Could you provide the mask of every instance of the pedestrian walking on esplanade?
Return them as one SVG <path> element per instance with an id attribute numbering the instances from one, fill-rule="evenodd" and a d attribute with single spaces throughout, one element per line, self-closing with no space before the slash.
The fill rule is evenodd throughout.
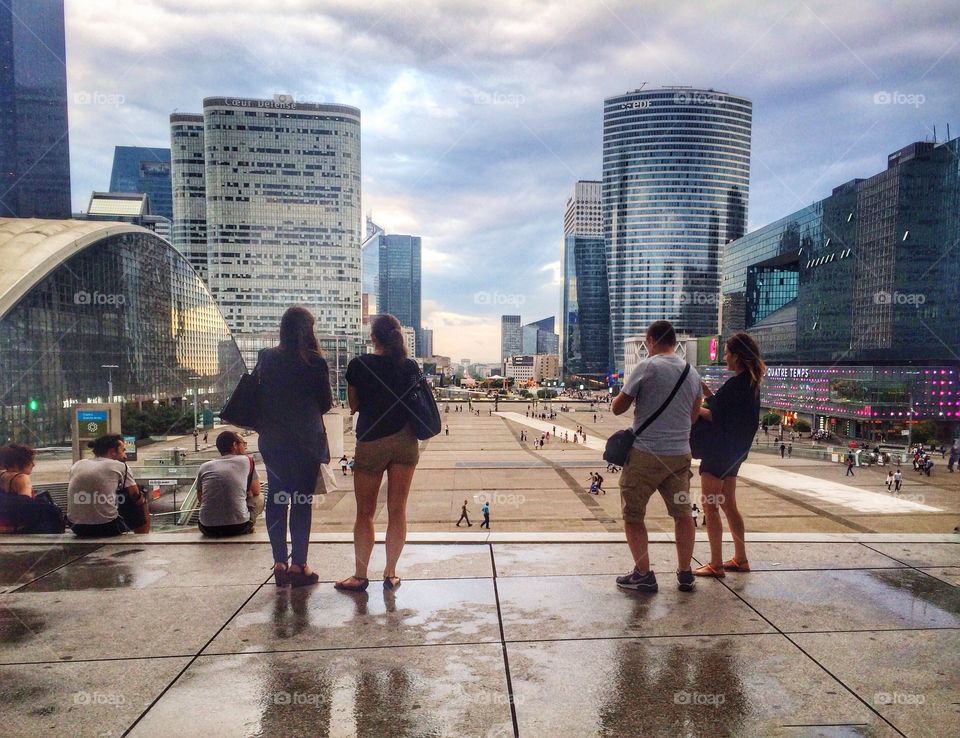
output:
<path id="1" fill-rule="evenodd" d="M 398 401 L 417 381 L 420 371 L 416 362 L 408 357 L 400 324 L 392 314 L 381 314 L 371 322 L 371 340 L 376 351 L 353 358 L 347 368 L 348 398 L 351 411 L 359 413 L 356 432 L 354 487 L 357 508 L 354 529 L 355 570 L 353 575 L 335 583 L 339 590 L 364 591 L 369 583 L 367 571 L 374 544 L 375 533 L 374 520 L 382 478 L 387 475 L 387 500 L 388 522 L 385 541 L 386 563 L 383 573 L 384 590 L 393 590 L 402 583 L 396 569 L 407 535 L 407 500 L 419 457 L 419 440 L 410 425 L 407 405 Z"/>
<path id="2" fill-rule="evenodd" d="M 268 483 L 264 515 L 274 559 L 274 576 L 278 586 L 301 586 L 315 584 L 320 578 L 307 564 L 313 497 L 322 465 L 330 462 L 328 443 L 322 416 L 333 406 L 328 367 L 322 355 L 314 332 L 315 318 L 307 308 L 295 306 L 288 309 L 281 318 L 279 330 L 279 345 L 259 352 L 256 372 L 260 378 L 260 410 L 258 447 L 266 467 Z M 287 538 L 288 522 L 293 553 L 288 553 Z"/>
<path id="3" fill-rule="evenodd" d="M 461 515 L 456 524 L 456 527 L 460 527 L 461 522 L 466 521 L 468 527 L 472 527 L 468 514 L 467 508 L 468 500 L 465 499 L 462 506 Z"/>

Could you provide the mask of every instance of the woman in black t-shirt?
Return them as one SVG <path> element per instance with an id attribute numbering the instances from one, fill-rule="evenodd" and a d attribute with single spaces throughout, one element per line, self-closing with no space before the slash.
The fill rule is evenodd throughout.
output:
<path id="1" fill-rule="evenodd" d="M 710 445 L 700 464 L 703 509 L 711 551 L 710 562 L 694 571 L 695 575 L 722 578 L 726 571 L 746 572 L 750 570 L 745 550 L 743 519 L 736 505 L 736 480 L 740 465 L 747 457 L 758 425 L 760 409 L 759 388 L 766 369 L 756 342 L 748 334 L 740 332 L 730 337 L 725 344 L 724 357 L 728 369 L 736 373 L 714 394 L 705 384 L 701 385 L 707 399 L 700 411 L 701 421 L 711 423 Z M 726 561 L 722 560 L 722 523 L 719 512 L 721 508 L 726 518 L 734 541 L 734 557 Z"/>
<path id="2" fill-rule="evenodd" d="M 336 588 L 351 591 L 365 591 L 368 585 L 367 568 L 374 545 L 374 520 L 379 489 L 385 471 L 388 479 L 387 499 L 388 521 L 386 536 L 386 565 L 384 571 L 384 589 L 393 589 L 400 585 L 400 578 L 396 576 L 396 565 L 405 543 L 406 531 L 406 503 L 419 455 L 418 441 L 408 422 L 408 411 L 402 399 L 419 378 L 419 368 L 415 361 L 408 359 L 399 321 L 391 314 L 376 316 L 371 325 L 371 337 L 376 353 L 355 357 L 347 367 L 348 399 L 351 411 L 359 414 L 355 430 L 357 440 L 353 476 L 357 509 L 354 534 L 356 568 L 354 575 L 336 583 Z"/>

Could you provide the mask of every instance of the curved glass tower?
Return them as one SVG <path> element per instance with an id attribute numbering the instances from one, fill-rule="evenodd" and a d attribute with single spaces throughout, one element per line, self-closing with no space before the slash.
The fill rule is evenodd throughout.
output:
<path id="1" fill-rule="evenodd" d="M 748 99 L 727 93 L 681 87 L 638 90 L 604 100 L 602 195 L 613 347 L 616 367 L 623 369 L 625 337 L 643 334 L 651 321 L 670 319 L 679 333 L 700 336 L 718 333 L 723 245 L 745 234 L 749 181 L 752 104 Z"/>

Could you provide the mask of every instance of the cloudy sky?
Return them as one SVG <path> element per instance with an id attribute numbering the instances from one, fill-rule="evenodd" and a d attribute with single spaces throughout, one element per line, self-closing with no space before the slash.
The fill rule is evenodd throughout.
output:
<path id="1" fill-rule="evenodd" d="M 590 0 L 67 0 L 67 41 L 74 209 L 84 209 L 92 189 L 107 189 L 114 145 L 169 146 L 168 116 L 171 111 L 200 112 L 203 96 L 293 94 L 297 100 L 348 103 L 362 109 L 363 209 L 390 232 L 420 234 L 423 239 L 423 324 L 434 329 L 435 352 L 481 362 L 499 359 L 499 314 L 520 312 L 526 321 L 560 313 L 559 264 L 564 204 L 576 179 L 600 178 L 602 99 L 640 86 L 691 85 L 734 92 L 753 99 L 754 117 L 749 223 L 754 229 L 826 195 L 835 184 L 883 170 L 888 153 L 916 140 L 960 134 L 960 5 L 953 0 L 889 3 L 855 0 L 664 2 Z"/>

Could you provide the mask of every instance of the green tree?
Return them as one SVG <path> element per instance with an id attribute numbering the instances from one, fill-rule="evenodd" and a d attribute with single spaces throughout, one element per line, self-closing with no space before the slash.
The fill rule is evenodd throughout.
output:
<path id="1" fill-rule="evenodd" d="M 809 422 L 803 419 L 798 419 L 794 422 L 793 427 L 796 432 L 803 433 L 809 433 L 811 430 L 811 426 Z"/>

